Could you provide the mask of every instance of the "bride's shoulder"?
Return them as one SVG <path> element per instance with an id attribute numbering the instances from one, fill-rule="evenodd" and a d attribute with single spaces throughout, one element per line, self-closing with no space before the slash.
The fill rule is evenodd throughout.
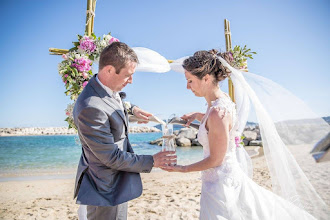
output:
<path id="1" fill-rule="evenodd" d="M 212 102 L 212 104 L 211 108 L 215 109 L 219 109 L 219 110 L 221 109 L 229 111 L 232 111 L 233 108 L 235 108 L 235 104 L 228 95 L 226 96 L 224 96 Z"/>
<path id="2" fill-rule="evenodd" d="M 224 108 L 217 107 L 213 107 L 210 111 L 207 122 L 207 125 L 210 131 L 211 130 L 215 129 L 217 130 L 225 128 L 228 123 L 230 123 L 230 114 L 228 114 L 228 111 Z"/>
<path id="3" fill-rule="evenodd" d="M 222 120 L 229 114 L 227 114 L 229 111 L 227 107 L 223 105 L 215 105 L 211 107 L 209 115 L 209 117 L 207 117 L 211 120 Z"/>

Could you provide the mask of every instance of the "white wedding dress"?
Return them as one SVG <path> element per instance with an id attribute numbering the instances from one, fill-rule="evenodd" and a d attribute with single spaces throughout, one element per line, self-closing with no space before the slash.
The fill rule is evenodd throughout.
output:
<path id="1" fill-rule="evenodd" d="M 225 114 L 230 114 L 234 126 L 230 129 L 228 148 L 221 166 L 202 171 L 202 189 L 200 205 L 200 219 L 204 220 L 208 219 L 212 220 L 217 219 L 240 220 L 281 220 L 294 219 L 298 220 L 309 219 L 315 219 L 313 216 L 286 200 L 256 184 L 242 169 L 236 157 L 236 148 L 235 137 L 241 135 L 237 133 L 238 126 L 235 105 L 229 97 L 223 97 L 213 102 L 211 107 L 207 111 L 201 123 L 198 133 L 198 140 L 203 147 L 204 157 L 208 157 L 210 153 L 208 137 L 208 132 L 205 127 L 206 122 L 210 111 L 214 108 L 219 108 Z"/>
<path id="2" fill-rule="evenodd" d="M 213 103 L 213 107 L 220 107 L 230 114 L 235 125 L 230 132 L 230 138 L 226 155 L 222 165 L 202 172 L 203 185 L 201 203 L 201 219 L 278 219 L 282 220 L 289 219 L 315 219 L 326 220 L 330 219 L 330 213 L 329 208 L 316 191 L 287 147 L 289 145 L 303 145 L 312 149 L 319 140 L 327 136 L 330 131 L 329 124 L 300 99 L 277 83 L 258 74 L 238 70 L 229 65 L 222 57 L 218 56 L 220 62 L 232 72 L 230 77 L 234 86 L 236 109 L 229 98 L 220 99 Z M 235 136 L 240 136 L 244 129 L 250 113 L 250 107 L 253 107 L 260 130 L 264 153 L 272 184 L 272 192 L 266 190 L 259 186 L 250 179 L 252 172 L 251 161 L 244 148 L 235 146 Z M 183 57 L 175 60 L 169 64 L 166 58 L 155 52 L 145 48 L 133 48 L 139 57 L 140 63 L 136 71 L 143 71 L 166 72 L 170 69 L 177 72 L 184 73 L 182 63 L 187 57 Z M 205 156 L 209 156 L 209 149 L 207 133 L 204 122 L 199 129 L 199 141 L 204 147 Z M 306 63 L 312 65 L 309 61 L 307 56 Z M 276 66 L 281 70 L 281 64 Z M 310 215 L 306 211 L 312 214 L 315 218 Z M 209 116 L 207 112 L 205 119 Z"/>

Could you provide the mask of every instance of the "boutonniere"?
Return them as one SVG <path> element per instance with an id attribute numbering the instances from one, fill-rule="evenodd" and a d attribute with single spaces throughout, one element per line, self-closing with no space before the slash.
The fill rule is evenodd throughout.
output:
<path id="1" fill-rule="evenodd" d="M 131 103 L 127 101 L 124 101 L 123 103 L 128 113 L 132 113 L 130 112 L 131 110 Z"/>

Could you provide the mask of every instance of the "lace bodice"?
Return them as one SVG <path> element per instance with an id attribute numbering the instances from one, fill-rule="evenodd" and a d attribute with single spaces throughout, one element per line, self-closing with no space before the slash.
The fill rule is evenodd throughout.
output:
<path id="1" fill-rule="evenodd" d="M 203 146 L 204 158 L 208 157 L 210 154 L 209 142 L 208 137 L 208 132 L 205 126 L 209 115 L 213 108 L 219 109 L 223 117 L 230 115 L 232 122 L 232 127 L 229 134 L 229 138 L 227 146 L 227 151 L 223 161 L 221 165 L 217 167 L 202 171 L 202 180 L 207 181 L 216 181 L 220 178 L 227 181 L 233 182 L 233 178 L 225 178 L 234 173 L 233 172 L 233 168 L 237 167 L 238 165 L 236 157 L 236 150 L 235 137 L 238 136 L 237 131 L 238 126 L 237 121 L 237 117 L 235 105 L 236 104 L 231 101 L 230 97 L 226 96 L 227 97 L 222 97 L 212 102 L 212 105 L 208 108 L 202 121 L 198 133 L 198 139 L 199 143 Z"/>

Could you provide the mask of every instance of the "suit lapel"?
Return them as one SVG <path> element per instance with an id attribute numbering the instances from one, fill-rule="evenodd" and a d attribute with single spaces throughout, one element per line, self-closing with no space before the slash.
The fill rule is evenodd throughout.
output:
<path id="1" fill-rule="evenodd" d="M 126 128 L 128 127 L 128 122 L 127 118 L 125 114 L 121 109 L 119 104 L 114 98 L 110 97 L 108 93 L 102 88 L 96 80 L 96 75 L 94 75 L 89 81 L 89 83 L 98 94 L 102 100 L 117 112 L 121 117 L 125 124 Z"/>
<path id="2" fill-rule="evenodd" d="M 121 102 L 123 102 L 124 112 L 126 117 L 126 121 L 129 122 L 129 119 L 127 109 L 123 101 Z"/>

